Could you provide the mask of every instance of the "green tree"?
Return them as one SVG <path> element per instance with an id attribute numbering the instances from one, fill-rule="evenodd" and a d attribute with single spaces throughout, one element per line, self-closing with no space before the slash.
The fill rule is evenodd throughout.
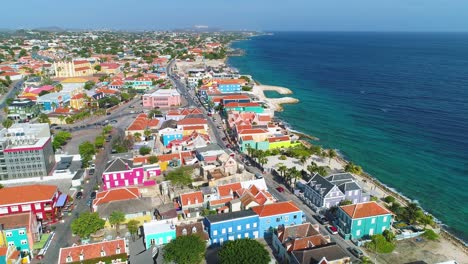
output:
<path id="1" fill-rule="evenodd" d="M 148 162 L 151 164 L 154 164 L 158 162 L 159 160 L 157 156 L 151 155 L 153 156 L 149 156 L 148 158 Z"/>
<path id="2" fill-rule="evenodd" d="M 131 98 L 130 94 L 128 93 L 123 92 L 123 93 L 120 94 L 121 101 L 129 101 Z"/>
<path id="3" fill-rule="evenodd" d="M 54 136 L 52 144 L 54 149 L 55 150 L 66 144 L 66 143 L 70 138 L 71 140 L 72 134 L 69 132 L 65 131 L 61 131 L 54 135 Z"/>
<path id="4" fill-rule="evenodd" d="M 120 223 L 121 224 L 126 221 L 125 215 L 123 212 L 119 211 L 113 211 L 109 217 L 109 222 L 110 224 L 115 226 L 116 230 L 116 232 L 119 236 L 120 232 L 119 234 Z"/>
<path id="5" fill-rule="evenodd" d="M 78 218 L 74 219 L 72 223 L 71 224 L 71 229 L 73 233 L 81 237 L 82 238 L 88 238 L 90 235 L 103 228 L 105 224 L 105 220 L 101 219 L 98 214 L 97 212 L 83 212 Z"/>
<path id="6" fill-rule="evenodd" d="M 416 224 L 420 221 L 419 220 L 424 214 L 421 208 L 415 203 L 409 203 L 408 206 L 403 209 L 402 213 L 402 217 L 404 220 L 406 222 L 410 224 Z"/>
<path id="7" fill-rule="evenodd" d="M 24 57 L 28 55 L 27 51 L 25 49 L 21 49 L 18 56 L 19 58 Z"/>
<path id="8" fill-rule="evenodd" d="M 432 230 L 430 229 L 428 229 L 421 235 L 425 238 L 429 240 L 433 240 L 431 241 L 437 240 L 439 236 Z"/>
<path id="9" fill-rule="evenodd" d="M 340 206 L 349 205 L 353 204 L 352 201 L 348 200 L 342 200 L 339 204 Z"/>
<path id="10" fill-rule="evenodd" d="M 105 142 L 105 137 L 101 135 L 99 135 L 95 138 L 95 142 L 94 144 L 96 148 L 102 148 L 104 146 Z"/>
<path id="11" fill-rule="evenodd" d="M 92 81 L 89 81 L 85 83 L 84 88 L 84 89 L 89 90 L 91 90 L 95 85 L 96 84 Z"/>
<path id="12" fill-rule="evenodd" d="M 283 179 L 284 181 L 285 176 L 285 172 L 289 169 L 283 164 L 281 162 L 278 168 L 279 173 L 280 171 L 281 176 Z"/>
<path id="13" fill-rule="evenodd" d="M 193 168 L 189 167 L 179 167 L 169 172 L 165 178 L 167 179 L 165 180 L 170 180 L 174 185 L 178 185 L 182 187 L 188 185 L 192 183 L 192 178 Z"/>
<path id="14" fill-rule="evenodd" d="M 324 176 L 328 175 L 328 171 L 327 171 L 326 167 L 322 166 L 319 166 L 317 169 L 317 173 L 320 174 L 320 175 L 326 177 Z"/>
<path id="15" fill-rule="evenodd" d="M 305 165 L 308 159 L 308 156 L 306 155 L 302 155 L 299 160 L 303 167 Z"/>
<path id="16" fill-rule="evenodd" d="M 7 129 L 7 132 L 8 130 L 14 123 L 14 121 L 8 118 L 6 118 L 6 119 L 2 121 L 2 123 L 3 127 Z"/>
<path id="17" fill-rule="evenodd" d="M 54 87 L 56 92 L 59 92 L 63 90 L 63 85 L 59 83 L 60 84 L 55 85 L 55 87 Z"/>
<path id="18" fill-rule="evenodd" d="M 387 239 L 381 234 L 376 234 L 378 235 L 373 235 L 371 238 L 371 242 L 366 243 L 365 245 L 368 249 L 378 253 L 391 253 L 395 248 L 395 244 L 391 242 L 387 241 Z"/>
<path id="19" fill-rule="evenodd" d="M 139 221 L 135 220 L 131 220 L 127 222 L 127 228 L 129 232 L 132 236 L 133 240 L 136 233 L 137 234 L 140 225 Z"/>
<path id="20" fill-rule="evenodd" d="M 37 121 L 40 123 L 50 123 L 49 117 L 46 115 L 48 114 L 42 113 L 38 115 Z"/>
<path id="21" fill-rule="evenodd" d="M 244 79 L 248 84 L 249 82 L 250 84 L 251 80 L 248 76 L 240 76 L 240 79 Z"/>
<path id="22" fill-rule="evenodd" d="M 110 134 L 113 129 L 114 128 L 110 125 L 106 125 L 103 129 L 103 133 L 107 135 L 108 134 Z"/>
<path id="23" fill-rule="evenodd" d="M 382 234 L 388 242 L 394 242 L 396 238 L 395 234 L 392 231 L 388 230 L 384 230 Z"/>
<path id="24" fill-rule="evenodd" d="M 147 129 L 145 129 L 143 134 L 144 134 L 145 137 L 147 141 L 149 138 L 152 134 L 151 130 Z"/>
<path id="25" fill-rule="evenodd" d="M 168 262 L 173 262 L 179 264 L 194 264 L 201 263 L 204 259 L 206 248 L 206 242 L 201 239 L 199 235 L 184 235 L 180 236 L 173 240 L 164 247 L 164 260 Z"/>
<path id="26" fill-rule="evenodd" d="M 98 72 L 101 71 L 101 65 L 95 65 L 94 68 L 94 70 Z"/>
<path id="27" fill-rule="evenodd" d="M 387 195 L 384 199 L 385 202 L 390 204 L 394 202 L 395 202 L 395 197 L 389 195 L 388 197 Z"/>
<path id="28" fill-rule="evenodd" d="M 139 149 L 139 154 L 143 156 L 147 155 L 151 153 L 151 148 L 146 146 L 144 146 Z"/>
<path id="29" fill-rule="evenodd" d="M 259 242 L 255 240 L 251 239 L 237 239 L 239 240 L 230 241 L 226 242 L 221 249 L 218 254 L 219 262 L 222 264 L 247 263 L 266 264 L 270 262 L 271 260 L 268 252 L 263 245 Z"/>
<path id="30" fill-rule="evenodd" d="M 84 168 L 88 167 L 89 161 L 91 161 L 93 157 L 96 153 L 96 150 L 95 145 L 88 141 L 85 141 L 79 145 L 79 153 L 81 157 L 82 163 L 82 167 Z"/>
<path id="31" fill-rule="evenodd" d="M 419 222 L 424 225 L 424 227 L 425 229 L 427 225 L 434 227 L 435 225 L 435 223 L 432 215 L 428 214 L 423 214 L 423 215 L 419 217 Z"/>
<path id="32" fill-rule="evenodd" d="M 360 175 L 363 172 L 361 167 L 356 165 L 351 162 L 347 164 L 346 163 L 345 170 L 346 172 L 350 172 L 351 173 Z"/>
<path id="33" fill-rule="evenodd" d="M 258 158 L 258 162 L 262 165 L 262 167 L 268 162 L 268 158 L 266 157 L 261 156 L 261 157 Z"/>

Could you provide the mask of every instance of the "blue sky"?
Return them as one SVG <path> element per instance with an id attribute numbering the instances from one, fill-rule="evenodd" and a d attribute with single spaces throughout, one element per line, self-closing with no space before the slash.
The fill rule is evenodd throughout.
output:
<path id="1" fill-rule="evenodd" d="M 22 1 L 7 1 L 1 4 L 0 28 L 31 28 L 49 26 L 57 26 L 65 28 L 100 28 L 123 29 L 169 29 L 190 27 L 194 25 L 204 25 L 227 29 L 322 31 L 468 31 L 468 0 L 306 0 L 191 0 L 82 0 L 78 1 L 60 0 L 24 0 Z"/>

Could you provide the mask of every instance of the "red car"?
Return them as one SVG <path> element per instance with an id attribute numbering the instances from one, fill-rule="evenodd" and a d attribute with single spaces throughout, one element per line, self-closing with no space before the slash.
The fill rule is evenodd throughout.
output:
<path id="1" fill-rule="evenodd" d="M 279 185 L 276 189 L 277 191 L 281 193 L 282 192 L 284 192 L 284 188 L 280 186 Z"/>
<path id="2" fill-rule="evenodd" d="M 338 234 L 338 229 L 334 226 L 330 225 L 326 227 L 328 231 L 332 234 Z"/>

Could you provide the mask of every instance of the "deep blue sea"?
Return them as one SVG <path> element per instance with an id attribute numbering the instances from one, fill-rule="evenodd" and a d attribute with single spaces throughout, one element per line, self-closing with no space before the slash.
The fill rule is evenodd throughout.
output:
<path id="1" fill-rule="evenodd" d="M 368 172 L 390 187 L 419 202 L 421 206 L 449 226 L 455 234 L 468 242 L 468 34 L 458 33 L 332 33 L 278 32 L 273 35 L 255 37 L 250 40 L 235 42 L 232 47 L 245 49 L 246 56 L 229 58 L 228 63 L 237 68 L 244 74 L 252 74 L 256 80 L 263 84 L 283 86 L 293 90 L 293 97 L 300 99 L 300 104 L 286 105 L 283 112 L 277 113 L 278 117 L 286 121 L 294 129 L 320 138 L 319 145 L 338 149 L 347 158 L 360 165 Z"/>

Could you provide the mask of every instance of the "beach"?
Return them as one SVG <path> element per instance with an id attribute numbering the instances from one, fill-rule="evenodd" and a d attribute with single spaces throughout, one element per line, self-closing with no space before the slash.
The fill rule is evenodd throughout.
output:
<path id="1" fill-rule="evenodd" d="M 263 101 L 269 105 L 272 110 L 277 111 L 282 111 L 283 109 L 282 104 L 294 104 L 299 102 L 299 100 L 295 98 L 291 97 L 271 98 L 266 97 L 264 93 L 264 91 L 274 91 L 282 95 L 292 94 L 292 91 L 289 89 L 284 87 L 267 85 L 255 84 L 252 89 L 252 93 L 256 96 L 262 101 Z"/>

